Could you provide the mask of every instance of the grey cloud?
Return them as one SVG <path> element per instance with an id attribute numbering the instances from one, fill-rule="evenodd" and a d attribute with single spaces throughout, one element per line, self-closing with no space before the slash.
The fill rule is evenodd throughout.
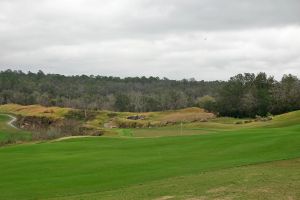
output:
<path id="1" fill-rule="evenodd" d="M 0 70 L 10 67 L 16 69 L 35 71 L 39 69 L 54 73 L 75 74 L 98 74 L 122 76 L 156 75 L 179 79 L 185 77 L 194 77 L 198 79 L 223 79 L 240 72 L 250 72 L 267 71 L 279 77 L 283 73 L 300 73 L 299 64 L 300 43 L 299 38 L 300 32 L 300 0 L 185 0 L 81 0 L 0 0 Z"/>

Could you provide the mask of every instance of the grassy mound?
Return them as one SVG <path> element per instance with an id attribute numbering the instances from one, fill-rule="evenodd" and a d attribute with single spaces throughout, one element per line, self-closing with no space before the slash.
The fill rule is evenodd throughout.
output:
<path id="1" fill-rule="evenodd" d="M 268 125 L 271 127 L 280 127 L 287 126 L 300 125 L 300 111 L 296 111 L 292 112 L 276 116 L 273 119 Z"/>
<path id="2" fill-rule="evenodd" d="M 116 115 L 112 121 L 114 121 L 116 126 L 122 128 L 141 128 L 158 127 L 162 127 L 170 125 L 173 125 L 181 123 L 200 122 L 205 122 L 211 119 L 215 119 L 215 115 L 211 113 L 206 112 L 202 109 L 193 107 L 191 108 L 183 109 L 158 112 L 136 113 L 115 113 Z M 131 116 L 140 116 L 143 118 L 138 120 L 127 119 Z"/>
<path id="3" fill-rule="evenodd" d="M 38 105 L 22 106 L 23 105 L 13 104 L 7 104 L 5 105 L 1 105 L 0 108 L 0 112 L 5 113 L 9 113 L 17 115 L 30 116 L 43 116 L 53 118 L 62 118 L 72 109 L 68 108 L 52 107 L 46 107 Z"/>

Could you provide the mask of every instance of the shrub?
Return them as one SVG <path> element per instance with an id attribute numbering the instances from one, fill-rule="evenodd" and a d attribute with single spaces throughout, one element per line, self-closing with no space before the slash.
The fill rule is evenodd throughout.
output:
<path id="1" fill-rule="evenodd" d="M 268 115 L 267 117 L 256 116 L 255 122 L 256 121 L 260 121 L 264 122 L 269 121 L 273 119 L 272 115 Z"/>
<path id="2" fill-rule="evenodd" d="M 8 135 L 7 138 L 3 139 L 5 140 L 0 141 L 0 146 L 8 145 L 9 144 L 13 144 L 17 143 L 18 139 L 16 135 L 14 134 L 10 134 L 12 135 Z"/>
<path id="3" fill-rule="evenodd" d="M 107 116 L 111 118 L 116 117 L 118 114 L 114 112 L 109 112 L 111 113 L 107 113 Z"/>
<path id="4" fill-rule="evenodd" d="M 95 111 L 85 110 L 70 110 L 66 115 L 65 113 L 65 117 L 66 119 L 81 120 L 90 120 L 95 118 L 97 114 Z"/>
<path id="5" fill-rule="evenodd" d="M 214 111 L 215 111 L 216 106 L 216 102 L 215 98 L 208 95 L 204 96 L 200 98 L 198 98 L 198 102 L 197 103 L 199 107 L 211 112 Z"/>

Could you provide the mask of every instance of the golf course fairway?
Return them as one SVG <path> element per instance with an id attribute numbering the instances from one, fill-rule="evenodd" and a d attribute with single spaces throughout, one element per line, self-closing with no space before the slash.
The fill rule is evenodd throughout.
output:
<path id="1" fill-rule="evenodd" d="M 282 117 L 274 120 L 274 124 L 280 121 L 280 126 L 275 125 L 252 127 L 233 130 L 220 131 L 216 133 L 184 136 L 176 136 L 149 138 L 118 138 L 102 137 L 82 138 L 5 146 L 0 148 L 0 199 L 139 199 L 259 199 L 258 196 L 264 199 L 300 199 L 300 138 L 300 125 L 298 120 L 294 120 L 294 123 L 284 123 L 289 117 Z M 0 118 L 4 122 L 7 118 Z"/>

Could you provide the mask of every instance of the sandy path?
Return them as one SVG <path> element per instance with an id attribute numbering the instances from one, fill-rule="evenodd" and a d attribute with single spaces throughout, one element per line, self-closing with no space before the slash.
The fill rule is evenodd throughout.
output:
<path id="1" fill-rule="evenodd" d="M 17 119 L 17 118 L 11 115 L 7 114 L 2 114 L 0 115 L 5 115 L 9 117 L 10 119 L 11 117 L 11 120 L 7 122 L 7 125 L 13 128 L 18 129 L 14 124 L 15 121 L 16 123 Z"/>

